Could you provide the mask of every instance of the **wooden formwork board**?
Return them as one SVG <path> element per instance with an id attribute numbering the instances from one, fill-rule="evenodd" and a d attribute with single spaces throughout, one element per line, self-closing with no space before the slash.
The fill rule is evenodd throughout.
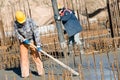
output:
<path id="1" fill-rule="evenodd" d="M 96 30 L 92 31 L 94 30 L 83 31 L 82 30 L 81 35 L 84 39 L 84 37 L 91 37 L 104 35 L 108 35 L 109 33 L 109 31 L 105 29 L 100 29 L 102 30 Z"/>

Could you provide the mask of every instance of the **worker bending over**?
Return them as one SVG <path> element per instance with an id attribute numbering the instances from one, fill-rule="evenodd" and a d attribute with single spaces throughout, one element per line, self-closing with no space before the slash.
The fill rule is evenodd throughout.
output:
<path id="1" fill-rule="evenodd" d="M 38 73 L 38 75 L 42 75 L 44 74 L 44 70 L 42 61 L 41 60 L 41 56 L 39 56 L 40 51 L 42 50 L 41 47 L 40 39 L 40 35 L 38 30 L 39 30 L 37 25 L 36 24 L 31 18 L 27 18 L 23 12 L 21 11 L 16 11 L 15 17 L 16 19 L 14 22 L 14 27 L 16 35 L 19 40 L 20 44 L 20 61 L 21 73 L 21 77 L 28 77 L 29 75 L 29 60 L 28 53 L 28 49 L 30 49 L 30 53 L 36 65 Z M 34 47 L 30 46 L 30 44 L 33 44 L 38 47 L 37 48 L 36 50 Z"/>

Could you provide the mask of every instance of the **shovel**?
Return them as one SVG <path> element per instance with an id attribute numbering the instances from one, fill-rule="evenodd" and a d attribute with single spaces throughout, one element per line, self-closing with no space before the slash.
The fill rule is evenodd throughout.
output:
<path id="1" fill-rule="evenodd" d="M 60 65 L 64 68 L 71 72 L 72 73 L 77 76 L 80 74 L 74 70 L 70 67 L 66 65 L 62 62 L 55 58 L 49 54 L 48 55 L 45 51 L 41 50 L 41 54 L 42 53 L 53 60 L 54 61 Z M 31 44 L 30 45 L 36 49 L 38 48 L 34 45 L 32 44 Z"/>

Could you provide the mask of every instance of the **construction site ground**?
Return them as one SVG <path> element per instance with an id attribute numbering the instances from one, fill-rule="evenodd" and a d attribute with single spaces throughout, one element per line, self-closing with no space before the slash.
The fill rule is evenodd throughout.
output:
<path id="1" fill-rule="evenodd" d="M 108 58 L 107 53 L 95 54 L 96 68 L 95 68 L 93 56 L 94 55 L 90 54 L 86 57 L 86 55 L 84 54 L 82 54 L 82 62 L 81 67 L 82 65 L 83 75 L 82 73 L 84 80 L 100 80 L 104 77 L 105 80 L 112 80 L 110 79 L 114 80 L 114 77 L 116 76 L 117 79 L 117 72 L 116 67 L 114 64 L 114 69 L 112 69 L 112 64 L 116 58 L 115 57 L 115 52 L 109 52 L 109 61 Z M 54 75 L 52 76 L 56 75 L 60 78 L 58 79 L 56 78 L 55 80 L 62 80 L 62 72 L 61 74 L 62 67 L 56 63 L 51 60 L 46 60 L 45 62 L 44 60 L 45 76 L 38 76 L 37 73 L 36 69 L 34 69 L 34 65 L 32 64 L 30 64 L 30 70 L 31 72 L 29 77 L 27 78 L 22 78 L 21 75 L 20 68 L 15 68 L 7 69 L 3 70 L 5 69 L 0 70 L 0 80 L 50 80 L 46 78 L 48 78 L 48 74 L 49 74 L 48 70 L 50 70 L 54 72 Z M 80 64 L 80 60 L 79 56 L 75 56 L 75 63 L 71 59 L 71 55 L 69 55 L 68 62 L 69 62 L 68 65 L 72 68 L 74 68 L 74 70 L 78 71 L 78 66 L 77 64 Z M 72 80 L 81 80 L 79 76 L 73 76 L 75 75 L 71 76 Z M 120 56 L 119 52 L 120 54 L 120 49 L 117 49 L 116 52 L 118 54 L 116 54 L 119 60 L 118 60 L 120 63 Z M 60 58 L 59 61 L 60 59 L 63 63 L 65 61 L 64 58 Z M 47 65 L 48 62 L 54 62 L 52 63 L 51 64 L 51 65 Z M 116 73 L 116 75 L 115 75 L 112 74 Z M 54 70 L 53 69 L 53 67 L 55 67 Z M 74 66 L 73 66 L 74 64 L 76 65 Z M 57 66 L 54 66 L 55 64 Z M 89 60 L 89 64 L 88 62 Z M 54 65 L 52 65 L 53 63 Z M 101 67 L 102 65 L 102 69 Z M 101 73 L 102 71 L 102 75 Z"/>

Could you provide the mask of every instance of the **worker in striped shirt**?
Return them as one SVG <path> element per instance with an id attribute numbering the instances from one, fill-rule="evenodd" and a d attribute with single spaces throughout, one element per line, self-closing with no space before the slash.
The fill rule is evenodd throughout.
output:
<path id="1" fill-rule="evenodd" d="M 28 77 L 29 75 L 29 62 L 28 51 L 30 48 L 30 53 L 32 57 L 35 62 L 38 72 L 38 75 L 42 75 L 44 74 L 44 70 L 42 61 L 41 60 L 41 56 L 39 56 L 40 51 L 42 50 L 40 40 L 40 35 L 38 30 L 39 30 L 37 25 L 36 24 L 31 18 L 27 18 L 23 12 L 21 11 L 16 11 L 16 12 L 15 16 L 16 20 L 14 23 L 14 25 L 15 33 L 18 39 L 19 39 L 20 45 L 20 61 L 21 73 L 21 77 Z M 35 47 L 30 46 L 30 44 L 33 44 L 37 46 L 37 49 L 33 48 Z"/>

